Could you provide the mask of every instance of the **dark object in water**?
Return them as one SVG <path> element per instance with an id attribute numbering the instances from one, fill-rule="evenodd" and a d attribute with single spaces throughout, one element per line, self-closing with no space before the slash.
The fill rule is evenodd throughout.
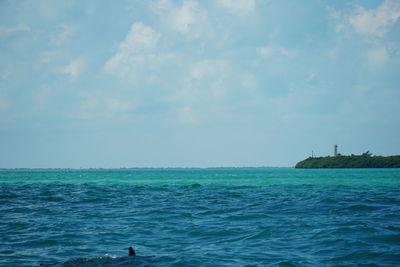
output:
<path id="1" fill-rule="evenodd" d="M 118 258 L 114 256 L 105 255 L 105 256 L 96 257 L 90 258 L 77 258 L 69 260 L 65 262 L 52 263 L 46 264 L 40 263 L 39 266 L 60 267 L 84 267 L 107 266 L 131 266 L 132 260 L 136 260 L 138 258 L 122 257 Z M 137 256 L 133 248 L 133 247 L 129 247 L 129 256 Z"/>
<path id="2" fill-rule="evenodd" d="M 129 256 L 136 256 L 134 249 L 131 247 L 129 247 Z"/>

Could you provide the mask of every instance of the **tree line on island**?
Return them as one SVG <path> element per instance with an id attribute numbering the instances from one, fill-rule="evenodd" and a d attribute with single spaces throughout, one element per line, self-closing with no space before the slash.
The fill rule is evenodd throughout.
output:
<path id="1" fill-rule="evenodd" d="M 295 168 L 400 168 L 400 155 L 392 156 L 374 156 L 368 151 L 360 155 L 355 155 L 353 154 L 349 156 L 338 154 L 337 156 L 317 157 L 310 157 L 302 161 L 298 162 L 295 166 Z"/>

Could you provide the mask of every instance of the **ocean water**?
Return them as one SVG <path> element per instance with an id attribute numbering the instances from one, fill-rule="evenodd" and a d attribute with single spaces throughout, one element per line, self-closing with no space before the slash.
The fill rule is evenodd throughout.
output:
<path id="1" fill-rule="evenodd" d="M 256 169 L 193 169 L 47 170 L 0 170 L 0 266 L 115 266 L 400 266 L 400 169 L 348 169 L 344 170 L 324 169 L 315 170 L 254 168 Z M 136 257 L 127 257 L 129 245 L 136 249 Z"/>

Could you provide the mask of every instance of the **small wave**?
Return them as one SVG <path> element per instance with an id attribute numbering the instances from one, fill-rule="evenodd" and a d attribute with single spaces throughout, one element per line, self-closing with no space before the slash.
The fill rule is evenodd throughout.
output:
<path id="1" fill-rule="evenodd" d="M 356 263 L 362 262 L 367 265 L 372 262 L 379 262 L 379 257 L 380 257 L 385 253 L 383 252 L 376 252 L 365 250 L 361 250 L 359 251 L 355 251 L 339 256 L 338 256 L 325 261 L 328 262 L 334 262 L 338 264 L 344 262 L 356 265 Z"/>
<path id="2" fill-rule="evenodd" d="M 296 267 L 297 265 L 295 262 L 291 261 L 283 261 L 279 263 L 278 266 L 285 267 Z"/>
<path id="3" fill-rule="evenodd" d="M 202 186 L 201 184 L 195 183 L 196 184 L 192 184 L 184 186 L 184 188 L 189 189 L 193 189 L 198 188 Z"/>
<path id="4" fill-rule="evenodd" d="M 199 264 L 189 264 L 183 260 L 179 260 L 171 257 L 165 256 L 153 257 L 155 256 L 145 256 L 123 257 L 119 257 L 112 255 L 107 254 L 103 256 L 84 258 L 77 258 L 69 260 L 65 262 L 52 263 L 40 264 L 40 266 L 47 267 L 96 267 L 100 266 L 105 267 L 127 267 L 129 266 L 142 267 L 161 266 L 172 266 L 170 265 L 179 266 L 196 266 Z"/>
<path id="5" fill-rule="evenodd" d="M 3 195 L 4 194 L 0 195 L 0 200 L 7 199 L 11 199 L 18 198 L 18 196 L 14 194 L 7 194 Z"/>
<path id="6" fill-rule="evenodd" d="M 386 234 L 384 235 L 378 235 L 374 237 L 369 238 L 370 241 L 375 243 L 378 242 L 384 244 L 389 244 L 398 245 L 399 243 L 400 238 L 400 234 Z"/>
<path id="7" fill-rule="evenodd" d="M 267 229 L 260 231 L 245 238 L 242 240 L 263 240 L 267 238 L 270 238 L 273 234 L 273 233 L 271 229 Z"/>
<path id="8" fill-rule="evenodd" d="M 59 263 L 40 264 L 40 266 L 51 267 L 81 267 L 102 266 L 123 266 L 121 265 L 114 265 L 120 263 L 127 262 L 128 259 L 124 258 L 117 258 L 116 256 L 107 254 L 103 256 L 94 257 L 90 258 L 79 258 L 71 259 L 65 262 Z"/>
<path id="9" fill-rule="evenodd" d="M 381 207 L 377 206 L 368 205 L 360 204 L 354 204 L 356 205 L 352 205 L 338 209 L 338 210 L 343 211 L 359 212 L 368 211 L 373 211 L 381 209 Z"/>

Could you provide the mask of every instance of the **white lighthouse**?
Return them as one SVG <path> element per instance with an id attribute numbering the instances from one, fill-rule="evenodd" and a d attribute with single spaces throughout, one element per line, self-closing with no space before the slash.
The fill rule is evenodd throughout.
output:
<path id="1" fill-rule="evenodd" d="M 334 155 L 335 157 L 338 156 L 337 148 L 338 148 L 337 144 L 335 144 L 334 147 Z"/>

